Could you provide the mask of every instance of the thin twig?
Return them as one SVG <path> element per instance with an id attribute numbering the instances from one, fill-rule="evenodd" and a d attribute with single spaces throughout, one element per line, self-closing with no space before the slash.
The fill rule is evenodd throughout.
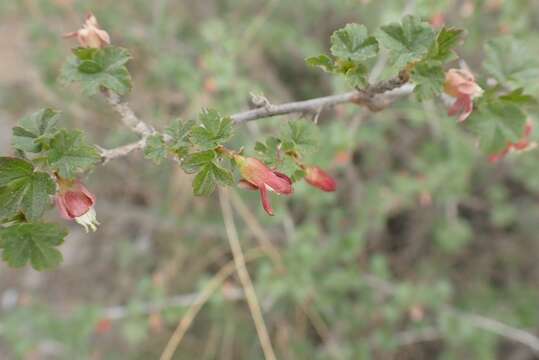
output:
<path id="1" fill-rule="evenodd" d="M 295 113 L 310 113 L 317 114 L 320 110 L 340 104 L 349 103 L 366 106 L 372 111 L 379 111 L 387 107 L 396 100 L 412 93 L 414 86 L 396 78 L 375 84 L 362 91 L 353 91 L 341 94 L 316 98 L 308 100 L 279 104 L 275 105 L 268 103 L 258 108 L 230 115 L 235 124 L 240 124 L 250 121 L 270 117 Z M 109 104 L 120 114 L 121 121 L 129 128 L 142 136 L 140 141 L 113 149 L 102 150 L 103 162 L 124 156 L 135 150 L 143 149 L 148 136 L 159 133 L 145 122 L 138 118 L 127 102 L 123 101 L 120 96 L 107 90 L 104 94 Z M 164 135 L 166 141 L 170 138 Z"/>
<path id="2" fill-rule="evenodd" d="M 479 315 L 462 311 L 454 308 L 446 304 L 440 309 L 445 313 L 466 322 L 472 326 L 498 335 L 510 340 L 520 343 L 527 346 L 537 354 L 539 354 L 539 337 L 531 333 L 511 326 L 494 319 Z M 394 295 L 397 290 L 396 286 L 390 282 L 370 274 L 363 274 L 362 277 L 366 284 L 376 290 L 385 295 Z"/>
<path id="3" fill-rule="evenodd" d="M 282 258 L 276 246 L 273 244 L 260 224 L 238 194 L 234 191 L 233 191 L 230 198 L 233 206 L 242 218 L 254 236 L 258 241 L 260 246 L 267 254 L 280 271 L 284 270 L 284 266 Z"/>
<path id="4" fill-rule="evenodd" d="M 133 131 L 145 137 L 152 135 L 155 131 L 154 129 L 143 121 L 138 118 L 127 102 L 123 101 L 119 95 L 111 91 L 104 91 L 105 97 L 108 102 L 113 108 L 114 110 L 120 114 L 122 122 Z"/>
<path id="5" fill-rule="evenodd" d="M 104 164 L 111 160 L 116 158 L 125 156 L 133 151 L 142 149 L 146 146 L 146 142 L 147 138 L 144 137 L 139 140 L 135 142 L 124 145 L 111 149 L 105 149 L 101 148 L 101 155 L 103 164 Z"/>
<path id="6" fill-rule="evenodd" d="M 181 341 L 198 313 L 211 296 L 234 271 L 235 269 L 235 264 L 233 260 L 221 268 L 219 272 L 215 275 L 200 293 L 196 295 L 196 298 L 182 318 L 162 353 L 160 360 L 170 360 L 174 354 Z M 261 251 L 254 250 L 247 253 L 245 257 L 245 261 L 251 261 L 261 256 Z"/>
<path id="7" fill-rule="evenodd" d="M 227 189 L 219 188 L 219 198 L 221 206 L 225 228 L 231 249 L 239 279 L 244 289 L 246 298 L 255 326 L 260 342 L 266 360 L 276 360 L 276 358 L 271 342 L 262 314 L 255 290 L 245 264 L 245 260 L 233 219 L 232 210 Z"/>

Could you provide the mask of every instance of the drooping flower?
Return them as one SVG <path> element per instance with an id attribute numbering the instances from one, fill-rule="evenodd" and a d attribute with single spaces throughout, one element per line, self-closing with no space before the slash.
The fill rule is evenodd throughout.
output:
<path id="1" fill-rule="evenodd" d="M 269 202 L 268 191 L 272 191 L 278 194 L 287 195 L 292 194 L 293 191 L 291 179 L 286 175 L 271 169 L 258 159 L 250 157 L 245 157 L 237 154 L 233 156 L 243 178 L 240 182 L 241 187 L 254 190 L 259 190 L 263 207 L 269 215 L 273 215 L 273 210 Z"/>
<path id="2" fill-rule="evenodd" d="M 332 192 L 336 190 L 336 181 L 326 172 L 317 166 L 307 166 L 304 168 L 305 172 L 305 180 L 311 185 L 321 190 L 328 192 Z"/>
<path id="3" fill-rule="evenodd" d="M 82 28 L 77 31 L 64 34 L 64 37 L 77 37 L 78 42 L 82 47 L 89 48 L 102 48 L 110 44 L 110 38 L 108 33 L 104 30 L 100 28 L 96 18 L 91 12 L 87 16 Z"/>
<path id="4" fill-rule="evenodd" d="M 87 233 L 90 228 L 94 232 L 99 224 L 96 218 L 96 214 L 94 206 L 96 200 L 94 195 L 78 180 L 70 180 L 58 178 L 59 191 L 55 197 L 55 203 L 62 217 L 68 220 L 74 220 L 78 223 L 83 226 Z"/>
<path id="5" fill-rule="evenodd" d="M 446 74 L 444 85 L 444 92 L 448 95 L 456 98 L 454 102 L 448 111 L 448 116 L 454 116 L 458 115 L 459 122 L 466 120 L 473 110 L 473 99 L 482 95 L 483 91 L 481 87 L 476 83 L 473 74 L 467 70 L 463 69 L 450 69 Z"/>
<path id="6" fill-rule="evenodd" d="M 522 136 L 517 142 L 509 142 L 504 149 L 497 153 L 489 156 L 489 162 L 495 163 L 504 158 L 508 154 L 512 152 L 521 152 L 533 149 L 538 145 L 534 142 L 530 141 L 530 137 L 533 131 L 533 124 L 531 120 L 528 120 L 524 128 Z"/>

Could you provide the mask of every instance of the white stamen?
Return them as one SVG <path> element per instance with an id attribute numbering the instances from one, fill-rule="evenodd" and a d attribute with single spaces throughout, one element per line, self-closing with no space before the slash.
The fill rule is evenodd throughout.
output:
<path id="1" fill-rule="evenodd" d="M 276 191 L 267 184 L 265 184 L 266 189 L 272 192 L 274 192 Z"/>
<path id="2" fill-rule="evenodd" d="M 86 213 L 80 216 L 75 218 L 75 221 L 84 227 L 85 231 L 88 232 L 89 228 L 93 231 L 95 232 L 99 223 L 96 218 L 96 213 L 94 207 L 91 207 Z"/>

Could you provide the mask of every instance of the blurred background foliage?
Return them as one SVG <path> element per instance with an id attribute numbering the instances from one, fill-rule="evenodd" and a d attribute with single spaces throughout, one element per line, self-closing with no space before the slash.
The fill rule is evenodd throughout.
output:
<path id="1" fill-rule="evenodd" d="M 238 190 L 232 196 L 239 233 L 245 251 L 268 239 L 277 247 L 286 271 L 279 271 L 268 257 L 248 263 L 278 359 L 534 359 L 533 353 L 525 346 L 474 326 L 467 316 L 453 316 L 446 306 L 505 322 L 533 333 L 539 333 L 539 242 L 537 236 L 539 177 L 536 151 L 511 157 L 493 166 L 476 149 L 474 139 L 446 115 L 442 103 L 403 101 L 378 114 L 351 105 L 323 111 L 319 119 L 323 141 L 311 161 L 328 169 L 338 180 L 338 192 L 326 195 L 298 182 L 293 198 L 273 198 L 276 217 L 266 217 L 255 194 Z M 131 0 L 25 0 L 0 2 L 0 151 L 9 152 L 10 129 L 21 116 L 48 105 L 62 110 L 64 124 L 84 129 L 95 143 L 110 148 L 135 139 L 100 98 L 83 98 L 77 89 L 64 87 L 56 81 L 60 66 L 74 43 L 59 36 L 78 28 L 85 12 L 92 10 L 117 45 L 129 48 L 135 56 L 129 67 L 135 82 L 129 102 L 141 117 L 162 130 L 173 118 L 192 119 L 201 107 L 212 107 L 227 115 L 246 108 L 249 92 L 263 93 L 273 102 L 299 100 L 348 90 L 345 82 L 304 65 L 304 58 L 327 51 L 330 33 L 349 22 L 363 23 L 371 29 L 410 13 L 467 29 L 466 42 L 457 50 L 474 72 L 481 73 L 485 41 L 507 33 L 524 40 L 533 54 L 539 50 L 539 3 L 535 0 L 324 0 L 203 0 Z M 15 270 L 0 265 L 0 359 L 157 359 L 186 308 L 170 299 L 200 291 L 214 274 L 231 259 L 217 198 L 194 198 L 191 189 L 191 178 L 170 162 L 157 167 L 137 153 L 98 168 L 87 181 L 96 196 L 100 231 L 87 235 L 74 225 L 62 250 L 66 261 L 54 272 L 38 273 L 31 269 Z M 232 276 L 199 314 L 176 353 L 175 359 L 262 359 L 263 355 L 245 301 L 230 301 L 229 293 L 241 285 Z M 252 155 L 255 141 L 280 131 L 285 118 L 264 119 L 239 128 L 232 142 Z"/>

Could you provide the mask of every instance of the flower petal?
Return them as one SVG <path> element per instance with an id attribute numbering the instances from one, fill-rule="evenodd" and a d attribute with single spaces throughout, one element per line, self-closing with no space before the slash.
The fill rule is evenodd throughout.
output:
<path id="1" fill-rule="evenodd" d="M 69 220 L 73 219 L 72 218 L 69 214 L 67 210 L 66 206 L 63 200 L 63 197 L 59 194 L 57 194 L 54 198 L 55 204 L 62 218 Z"/>
<path id="2" fill-rule="evenodd" d="M 473 110 L 473 101 L 469 95 L 463 95 L 458 97 L 452 106 L 448 109 L 448 115 L 451 116 L 459 115 L 458 122 L 462 122 L 467 119 Z"/>
<path id="3" fill-rule="evenodd" d="M 264 187 L 260 187 L 259 190 L 263 207 L 268 214 L 272 216 L 274 215 L 273 212 L 273 210 L 270 204 L 267 189 Z"/>

